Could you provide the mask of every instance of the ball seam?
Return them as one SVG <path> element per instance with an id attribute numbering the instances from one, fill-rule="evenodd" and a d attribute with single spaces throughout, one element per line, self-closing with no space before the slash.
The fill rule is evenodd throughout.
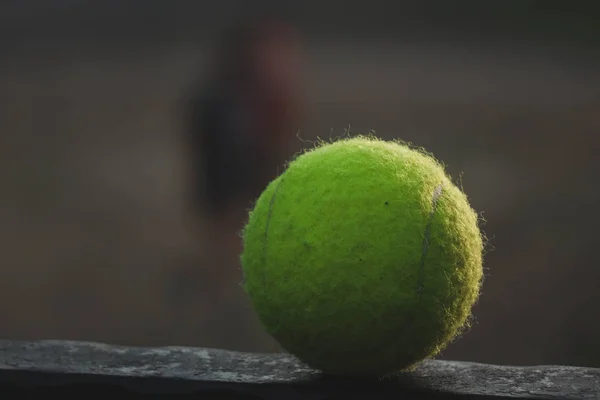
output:
<path id="1" fill-rule="evenodd" d="M 425 264 L 426 259 L 429 248 L 429 243 L 431 232 L 431 227 L 437 208 L 438 201 L 441 196 L 443 188 L 441 183 L 435 189 L 432 196 L 432 206 L 424 232 L 423 236 L 422 249 L 421 261 L 420 262 L 418 274 L 418 287 L 417 291 L 418 299 L 419 301 L 424 291 L 423 279 Z"/>
<path id="2" fill-rule="evenodd" d="M 263 268 L 262 266 L 263 275 L 262 279 L 263 285 L 266 285 L 266 281 L 264 275 L 265 268 L 263 267 L 266 265 L 267 261 L 268 236 L 275 200 L 282 183 L 283 183 L 283 178 L 280 178 L 280 180 L 277 184 L 275 188 L 272 196 L 269 202 L 269 207 L 267 211 L 267 215 L 265 224 L 265 228 L 263 240 L 262 258 Z"/>

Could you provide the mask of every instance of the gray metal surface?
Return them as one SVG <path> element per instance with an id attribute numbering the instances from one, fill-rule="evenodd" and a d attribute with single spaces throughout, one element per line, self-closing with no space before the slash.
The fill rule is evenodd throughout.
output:
<path id="1" fill-rule="evenodd" d="M 454 398 L 458 396 L 471 396 L 478 398 L 600 399 L 600 369 L 559 366 L 542 366 L 522 367 L 489 365 L 474 363 L 433 360 L 425 361 L 413 372 L 375 381 L 328 377 L 304 365 L 292 356 L 284 354 L 262 354 L 244 353 L 215 349 L 172 347 L 153 348 L 116 346 L 96 343 L 63 341 L 20 342 L 0 340 L 0 382 L 31 386 L 66 385 L 75 383 L 116 384 L 142 392 L 187 393 L 219 389 L 261 396 L 266 399 L 274 398 L 325 399 L 330 396 L 363 393 L 369 398 L 397 397 L 401 395 L 434 398 Z"/>

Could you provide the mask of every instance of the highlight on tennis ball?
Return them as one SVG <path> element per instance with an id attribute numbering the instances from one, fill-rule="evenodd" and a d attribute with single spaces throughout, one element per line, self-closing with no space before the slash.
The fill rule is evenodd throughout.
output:
<path id="1" fill-rule="evenodd" d="M 255 203 L 243 232 L 244 247 L 241 259 L 245 279 L 244 287 L 264 327 L 284 349 L 309 365 L 326 373 L 359 376 L 383 376 L 413 368 L 421 360 L 435 356 L 469 324 L 472 308 L 478 297 L 483 274 L 482 259 L 484 243 L 477 214 L 471 207 L 466 196 L 450 179 L 441 164 L 430 154 L 401 143 L 381 140 L 373 137 L 360 136 L 320 144 L 296 157 L 282 174 L 270 183 Z"/>

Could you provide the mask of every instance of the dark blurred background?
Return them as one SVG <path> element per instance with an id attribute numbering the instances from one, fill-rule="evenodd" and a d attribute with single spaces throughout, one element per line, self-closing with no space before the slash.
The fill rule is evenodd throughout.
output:
<path id="1" fill-rule="evenodd" d="M 308 2 L 281 3 L 126 0 L 4 0 L 0 10 L 0 337 L 26 339 L 78 339 L 137 345 L 189 345 L 253 351 L 275 351 L 277 347 L 262 330 L 240 286 L 238 232 L 253 198 L 286 160 L 318 136 L 340 135 L 349 125 L 354 132 L 374 131 L 383 138 L 400 138 L 426 148 L 443 160 L 488 222 L 484 227 L 493 248 L 486 256 L 486 279 L 473 328 L 441 354 L 443 358 L 507 364 L 573 364 L 600 367 L 600 262 L 598 232 L 600 121 L 600 14 L 593 2 L 520 1 Z M 226 99 L 248 98 L 238 103 L 214 101 L 227 78 L 219 75 L 223 33 L 242 20 L 254 20 L 260 27 L 269 15 L 267 37 L 278 39 L 261 56 L 227 64 L 239 67 L 269 65 L 273 73 L 252 75 Z M 297 73 L 289 114 L 274 95 L 257 95 L 272 77 L 292 65 L 298 69 L 271 86 L 276 87 Z M 253 123 L 231 127 L 230 110 L 252 116 Z"/>

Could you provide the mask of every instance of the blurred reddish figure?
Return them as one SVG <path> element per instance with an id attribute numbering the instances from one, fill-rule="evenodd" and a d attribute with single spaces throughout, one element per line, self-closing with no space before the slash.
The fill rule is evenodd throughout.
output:
<path id="1" fill-rule="evenodd" d="M 278 20 L 246 22 L 230 32 L 218 54 L 209 80 L 202 85 L 198 94 L 191 102 L 190 131 L 194 156 L 200 164 L 196 164 L 198 176 L 206 184 L 198 186 L 201 203 L 208 207 L 209 218 L 221 220 L 239 207 L 246 208 L 270 180 L 274 178 L 285 160 L 290 156 L 288 146 L 296 132 L 300 108 L 300 82 L 301 60 L 298 40 L 292 28 Z"/>
<path id="2" fill-rule="evenodd" d="M 303 114 L 301 86 L 302 63 L 301 44 L 292 27 L 279 20 L 254 20 L 236 27 L 228 34 L 218 51 L 208 79 L 203 82 L 188 104 L 188 133 L 194 172 L 194 203 L 205 231 L 207 250 L 210 254 L 205 267 L 186 272 L 182 278 L 196 292 L 200 283 L 212 292 L 206 297 L 240 308 L 240 284 L 242 277 L 239 262 L 242 245 L 239 233 L 244 223 L 248 210 L 264 188 L 283 169 L 285 161 L 292 156 L 301 115 Z"/>

